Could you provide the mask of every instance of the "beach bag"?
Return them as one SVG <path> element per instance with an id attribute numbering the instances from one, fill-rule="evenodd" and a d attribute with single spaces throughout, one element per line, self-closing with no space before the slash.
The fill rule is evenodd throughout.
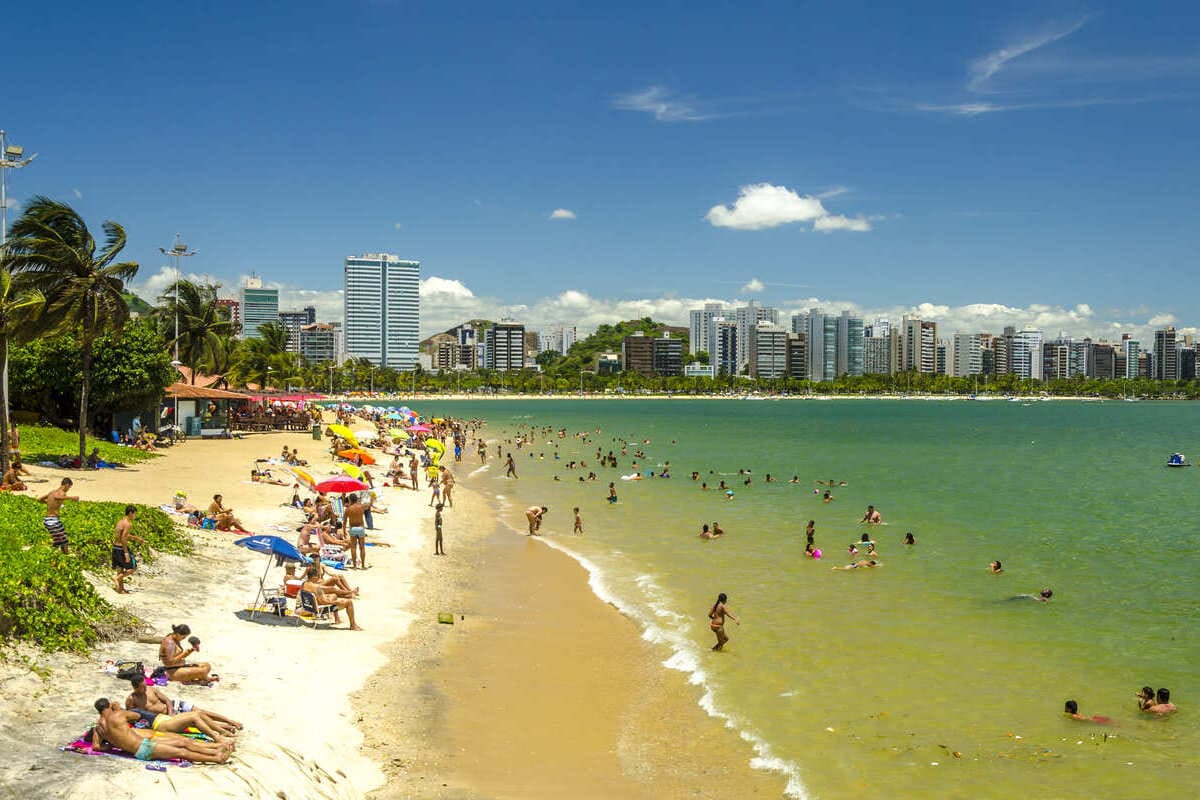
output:
<path id="1" fill-rule="evenodd" d="M 131 680 L 136 677 L 145 677 L 143 662 L 123 661 L 116 664 L 117 671 L 116 674 L 117 679 L 125 681 Z"/>

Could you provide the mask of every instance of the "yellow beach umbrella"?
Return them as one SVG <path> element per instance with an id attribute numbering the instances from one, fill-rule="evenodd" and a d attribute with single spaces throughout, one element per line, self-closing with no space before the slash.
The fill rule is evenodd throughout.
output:
<path id="1" fill-rule="evenodd" d="M 328 425 L 328 431 L 343 439 L 355 448 L 359 448 L 359 442 L 355 435 L 350 429 L 343 425 L 337 424 Z"/>
<path id="2" fill-rule="evenodd" d="M 316 480 L 304 469 L 297 467 L 290 467 L 289 470 L 297 479 L 301 483 L 311 490 L 315 491 Z"/>
<path id="3" fill-rule="evenodd" d="M 402 429 L 398 428 L 391 428 L 389 433 L 393 441 L 401 441 L 410 439 L 410 434 Z"/>
<path id="4" fill-rule="evenodd" d="M 362 480 L 364 476 L 362 469 L 356 465 L 347 463 L 342 463 L 340 466 L 343 472 L 350 476 L 360 480 Z"/>
<path id="5" fill-rule="evenodd" d="M 432 452 L 436 451 L 437 453 L 441 454 L 445 452 L 445 444 L 438 439 L 430 438 L 425 440 L 424 445 L 426 450 Z"/>

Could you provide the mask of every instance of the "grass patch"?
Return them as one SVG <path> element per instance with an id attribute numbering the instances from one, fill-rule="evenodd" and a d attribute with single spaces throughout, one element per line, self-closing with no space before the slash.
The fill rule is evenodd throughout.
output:
<path id="1" fill-rule="evenodd" d="M 84 570 L 109 577 L 109 557 L 115 523 L 123 515 L 125 504 L 112 502 L 67 502 L 60 515 L 68 532 L 72 554 L 67 556 L 50 546 L 49 536 L 42 525 L 44 506 L 31 498 L 6 493 L 0 496 L 0 557 L 6 562 L 0 572 L 0 642 L 25 641 L 49 651 L 82 651 L 114 633 L 132 629 L 136 620 L 111 605 L 95 591 Z M 146 540 L 146 545 L 132 545 L 139 562 L 151 562 L 157 552 L 192 553 L 192 541 L 187 531 L 176 527 L 170 517 L 158 509 L 140 505 L 133 532 Z"/>
<path id="2" fill-rule="evenodd" d="M 40 461 L 55 461 L 62 455 L 78 456 L 78 432 L 62 430 L 48 425 L 20 427 L 21 450 L 23 461 L 27 463 L 36 463 Z M 105 461 L 124 464 L 136 463 L 157 457 L 156 453 L 150 453 L 130 447 L 122 447 L 107 441 L 88 436 L 86 440 L 88 453 L 94 448 L 99 448 L 100 457 Z"/>

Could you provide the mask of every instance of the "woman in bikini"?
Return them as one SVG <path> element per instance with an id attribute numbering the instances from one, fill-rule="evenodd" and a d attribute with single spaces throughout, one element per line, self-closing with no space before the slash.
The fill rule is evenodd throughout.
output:
<path id="1" fill-rule="evenodd" d="M 182 640 L 192 632 L 187 624 L 173 625 L 172 633 L 163 639 L 160 645 L 159 658 L 167 673 L 169 679 L 182 683 L 206 684 L 218 680 L 220 676 L 210 675 L 211 665 L 207 663 L 189 664 L 185 660 L 199 650 L 199 639 L 193 636 L 189 640 L 190 648 L 184 651 L 181 645 Z"/>
<path id="2" fill-rule="evenodd" d="M 710 626 L 716 636 L 717 642 L 711 649 L 715 651 L 720 651 L 728 640 L 724 627 L 726 617 L 740 625 L 740 621 L 726 608 L 727 597 L 725 593 L 720 593 L 709 614 Z"/>

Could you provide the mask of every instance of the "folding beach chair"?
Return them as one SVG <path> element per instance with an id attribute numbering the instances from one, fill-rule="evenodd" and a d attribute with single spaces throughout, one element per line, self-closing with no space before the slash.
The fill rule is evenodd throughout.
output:
<path id="1" fill-rule="evenodd" d="M 298 611 L 307 612 L 307 619 L 311 622 L 314 629 L 322 622 L 328 625 L 333 623 L 333 616 L 336 606 L 332 604 L 319 605 L 313 593 L 302 589 L 298 593 L 299 606 Z M 297 613 L 298 618 L 302 620 L 306 618 L 303 614 Z"/>

